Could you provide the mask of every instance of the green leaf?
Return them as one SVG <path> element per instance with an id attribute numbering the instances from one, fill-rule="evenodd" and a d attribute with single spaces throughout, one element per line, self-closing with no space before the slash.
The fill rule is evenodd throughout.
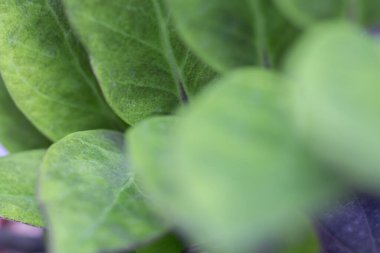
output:
<path id="1" fill-rule="evenodd" d="M 276 5 L 278 6 L 280 10 L 296 24 L 300 26 L 306 26 L 320 20 L 336 18 L 342 18 L 346 15 L 348 15 L 348 11 L 347 0 L 275 0 Z"/>
<path id="2" fill-rule="evenodd" d="M 310 223 L 307 223 L 302 231 L 302 235 L 301 233 L 292 234 L 290 235 L 288 234 L 284 237 L 286 237 L 281 246 L 281 250 L 277 251 L 280 253 L 319 253 L 321 252 L 319 239 L 317 234 L 316 232 Z"/>
<path id="3" fill-rule="evenodd" d="M 19 110 L 14 103 L 11 98 L 0 76 L 0 142 L 11 152 L 15 152 L 33 149 L 38 148 L 42 148 L 46 147 L 51 143 L 31 124 Z"/>
<path id="4" fill-rule="evenodd" d="M 161 0 L 115 0 L 111 1 L 95 0 L 64 0 L 69 17 L 89 52 L 93 66 L 102 89 L 108 102 L 121 118 L 130 124 L 134 124 L 144 118 L 152 114 L 167 114 L 175 108 L 180 100 L 184 102 L 213 77 L 213 73 L 203 64 L 199 62 L 179 40 L 171 22 L 171 18 Z"/>
<path id="5" fill-rule="evenodd" d="M 281 232 L 292 233 L 300 223 L 299 217 L 303 213 L 317 210 L 322 207 L 324 202 L 340 193 L 341 184 L 327 172 L 321 169 L 305 150 L 300 146 L 288 114 L 287 93 L 283 82 L 280 77 L 273 73 L 259 69 L 247 68 L 232 73 L 210 85 L 209 89 L 203 93 L 179 119 L 159 118 L 150 119 L 136 126 L 128 133 L 131 159 L 138 177 L 144 184 L 144 189 L 160 207 L 161 214 L 176 223 L 197 242 L 205 242 L 209 249 L 218 248 L 217 252 L 246 252 L 258 246 L 269 237 Z"/>
<path id="6" fill-rule="evenodd" d="M 158 203 L 157 202 L 157 196 L 159 201 L 176 194 L 177 189 L 170 187 L 170 182 L 171 172 L 169 169 L 170 166 L 175 166 L 174 157 L 169 154 L 170 142 L 173 126 L 176 118 L 169 116 L 156 116 L 143 121 L 127 132 L 127 136 L 129 147 L 128 149 L 132 167 L 137 171 L 136 180 L 146 195 L 148 195 L 152 202 L 157 205 L 155 207 L 161 209 L 160 211 L 164 213 L 168 206 Z M 172 201 L 171 205 L 176 205 L 176 203 Z"/>
<path id="7" fill-rule="evenodd" d="M 345 175 L 365 188 L 374 187 L 379 190 L 380 176 L 380 158 L 378 154 L 380 143 L 380 119 L 378 115 L 380 110 L 379 93 L 380 73 L 378 67 L 380 63 L 380 49 L 379 42 L 368 35 L 366 31 L 348 23 L 340 22 L 333 22 L 312 28 L 299 43 L 290 57 L 287 67 L 288 79 L 292 83 L 294 111 L 300 132 L 316 154 L 334 164 L 333 168 Z"/>
<path id="8" fill-rule="evenodd" d="M 176 235 L 172 234 L 168 234 L 161 238 L 160 238 L 146 246 L 136 250 L 137 253 L 178 253 L 182 252 L 185 248 L 184 244 L 180 241 Z"/>
<path id="9" fill-rule="evenodd" d="M 60 253 L 73 252 L 89 253 L 126 248 L 132 248 L 137 244 L 153 239 L 160 235 L 166 229 L 155 218 L 149 210 L 141 193 L 134 180 L 134 176 L 124 156 L 123 143 L 123 135 L 116 132 L 103 130 L 94 130 L 71 134 L 55 144 L 48 150 L 42 166 L 41 185 L 41 197 L 48 215 L 50 238 L 50 248 L 52 252 Z"/>
<path id="10" fill-rule="evenodd" d="M 263 0 L 247 0 L 243 1 L 219 0 L 211 0 L 207 1 L 199 0 L 166 0 L 171 8 L 179 29 L 183 37 L 188 44 L 197 54 L 202 59 L 218 71 L 221 72 L 240 66 L 249 65 L 255 65 L 270 66 L 279 62 L 286 47 L 294 38 L 297 32 L 282 16 L 274 7 L 271 1 Z"/>
<path id="11" fill-rule="evenodd" d="M 37 180 L 38 170 L 43 158 L 45 151 L 43 150 L 35 150 L 33 151 L 21 152 L 16 154 L 12 154 L 5 157 L 0 158 L 0 216 L 4 218 L 21 222 L 36 226 L 43 226 L 43 221 L 41 217 L 39 207 L 36 196 L 37 186 Z"/>
<path id="12" fill-rule="evenodd" d="M 11 95 L 20 109 L 37 128 L 52 140 L 57 140 L 72 132 L 89 129 L 100 128 L 118 128 L 119 124 L 115 117 L 105 104 L 89 65 L 86 54 L 78 42 L 74 37 L 64 17 L 62 9 L 58 0 L 36 0 L 26 1 L 4 0 L 0 2 L 0 69 L 6 85 Z"/>
<path id="13" fill-rule="evenodd" d="M 280 10 L 296 24 L 302 27 L 307 26 L 322 20 L 337 19 L 348 19 L 352 21 L 359 22 L 369 26 L 377 25 L 380 20 L 380 2 L 377 0 L 275 0 L 276 5 L 280 8 Z"/>

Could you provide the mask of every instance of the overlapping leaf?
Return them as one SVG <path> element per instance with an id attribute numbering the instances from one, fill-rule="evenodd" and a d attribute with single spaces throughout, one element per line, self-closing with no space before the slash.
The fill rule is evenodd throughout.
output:
<path id="1" fill-rule="evenodd" d="M 353 0 L 355 1 L 347 0 L 275 0 L 275 2 L 282 12 L 296 24 L 300 26 L 307 26 L 320 21 L 332 19 L 345 19 L 361 23 L 368 26 L 376 26 L 380 20 L 380 12 L 378 11 L 380 7 L 380 2 L 376 0 Z"/>
<path id="2" fill-rule="evenodd" d="M 39 207 L 36 196 L 37 186 L 37 180 L 38 170 L 43 158 L 45 151 L 43 150 L 33 150 L 19 153 L 0 158 L 0 177 L 1 181 L 0 186 L 0 217 L 30 224 L 36 226 L 43 226 L 43 221 L 41 217 Z"/>
<path id="3" fill-rule="evenodd" d="M 130 131 L 129 136 L 132 160 L 137 172 L 153 199 L 166 208 L 164 215 L 175 221 L 196 241 L 205 242 L 209 248 L 218 248 L 219 252 L 246 252 L 258 245 L 269 236 L 291 228 L 296 229 L 300 222 L 298 214 L 320 208 L 322 202 L 339 192 L 340 184 L 325 171 L 319 168 L 298 142 L 287 114 L 287 107 L 282 80 L 277 75 L 266 71 L 249 68 L 232 73 L 217 82 L 198 99 L 175 123 L 169 118 L 147 120 Z"/>
<path id="4" fill-rule="evenodd" d="M 107 100 L 114 110 L 127 122 L 132 124 L 152 114 L 166 114 L 172 111 L 180 100 L 185 101 L 190 97 L 203 85 L 208 82 L 213 75 L 209 69 L 197 60 L 179 40 L 173 27 L 170 15 L 160 0 L 116 0 L 112 1 L 92 0 L 64 0 L 69 17 L 89 52 L 94 69 Z"/>
<path id="5" fill-rule="evenodd" d="M 170 167 L 172 166 L 176 167 L 175 157 L 170 153 L 171 146 L 170 139 L 171 141 L 172 129 L 176 118 L 169 116 L 163 116 L 150 118 L 142 122 L 134 128 L 127 132 L 128 143 L 130 144 L 129 153 L 133 168 L 137 171 L 136 180 L 142 185 L 142 189 L 149 195 L 152 202 L 159 209 L 163 212 L 172 205 L 176 205 L 175 202 L 159 203 L 167 198 L 169 199 L 177 194 L 178 190 L 175 185 L 171 185 L 170 181 L 171 173 Z"/>
<path id="6" fill-rule="evenodd" d="M 118 128 L 118 123 L 113 114 L 107 107 L 103 100 L 95 79 L 88 64 L 86 54 L 74 37 L 63 15 L 63 11 L 58 0 L 41 0 L 25 1 L 5 0 L 0 2 L 0 69 L 9 92 L 22 112 L 31 120 L 36 127 L 52 140 L 57 140 L 72 132 L 89 129 L 100 128 Z"/>
<path id="7" fill-rule="evenodd" d="M 40 133 L 25 117 L 19 110 L 14 103 L 11 98 L 0 76 L 0 141 L 10 152 L 14 152 L 37 148 L 43 148 L 49 146 L 49 140 Z"/>
<path id="8" fill-rule="evenodd" d="M 197 0 L 166 0 L 172 10 L 182 36 L 191 48 L 206 62 L 218 71 L 223 72 L 232 68 L 245 65 L 257 65 L 268 66 L 276 64 L 280 61 L 282 54 L 298 32 L 283 18 L 270 1 L 254 0 L 239 0 L 235 1 L 225 0 L 211 0 L 207 1 Z"/>
<path id="9" fill-rule="evenodd" d="M 296 48 L 291 57 L 288 64 L 288 74 L 290 81 L 293 85 L 293 95 L 295 114 L 300 132 L 316 154 L 334 164 L 332 167 L 363 187 L 372 187 L 379 189 L 380 167 L 380 158 L 378 154 L 380 145 L 380 119 L 378 115 L 380 107 L 379 93 L 380 73 L 378 69 L 380 65 L 380 44 L 363 30 L 351 24 L 338 22 L 320 25 L 308 32 Z"/>
<path id="10" fill-rule="evenodd" d="M 50 238 L 50 248 L 53 252 L 60 253 L 72 252 L 89 253 L 126 248 L 133 248 L 137 243 L 141 243 L 159 236 L 165 229 L 147 208 L 145 201 L 134 180 L 134 176 L 129 167 L 129 163 L 124 159 L 123 140 L 123 135 L 116 132 L 103 130 L 94 130 L 71 134 L 52 146 L 48 151 L 42 166 L 41 185 L 41 197 L 44 203 L 48 215 Z"/>

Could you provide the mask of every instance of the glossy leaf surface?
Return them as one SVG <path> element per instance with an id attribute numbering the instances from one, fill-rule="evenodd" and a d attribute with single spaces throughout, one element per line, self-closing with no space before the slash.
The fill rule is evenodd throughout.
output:
<path id="1" fill-rule="evenodd" d="M 20 109 L 33 123 L 37 128 L 52 140 L 57 140 L 72 132 L 89 129 L 100 128 L 119 128 L 118 122 L 103 100 L 95 79 L 89 66 L 86 54 L 74 36 L 65 19 L 59 0 L 39 0 L 25 1 L 5 0 L 0 2 L 0 68 L 3 78 L 12 97 Z"/>
<path id="2" fill-rule="evenodd" d="M 36 196 L 37 186 L 37 180 L 38 170 L 43 158 L 45 151 L 43 150 L 35 150 L 13 154 L 0 158 L 0 217 L 25 223 L 36 226 L 44 226 Z"/>
<path id="3" fill-rule="evenodd" d="M 52 146 L 48 151 L 42 166 L 41 185 L 41 197 L 44 203 L 49 223 L 50 239 L 50 250 L 58 253 L 72 252 L 91 253 L 95 252 L 133 248 L 138 244 L 151 240 L 162 233 L 164 229 L 148 209 L 138 187 L 134 181 L 134 176 L 129 167 L 129 163 L 125 160 L 123 146 L 123 135 L 113 131 L 95 130 L 71 134 Z"/>
<path id="4" fill-rule="evenodd" d="M 72 22 L 89 52 L 92 64 L 107 100 L 114 110 L 129 124 L 133 124 L 152 114 L 166 114 L 172 111 L 180 101 L 186 102 L 201 87 L 213 77 L 213 73 L 204 65 L 197 60 L 178 38 L 175 30 L 172 24 L 171 17 L 163 4 L 163 0 L 115 0 L 111 1 L 93 0 L 65 0 L 67 11 Z"/>

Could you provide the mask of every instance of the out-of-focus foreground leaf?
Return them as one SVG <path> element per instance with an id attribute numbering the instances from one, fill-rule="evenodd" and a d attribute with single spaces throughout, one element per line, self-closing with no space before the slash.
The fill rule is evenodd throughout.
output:
<path id="1" fill-rule="evenodd" d="M 128 133 L 132 163 L 137 172 L 137 178 L 142 181 L 144 188 L 157 204 L 159 210 L 169 219 L 177 222 L 183 230 L 195 240 L 206 244 L 208 248 L 220 252 L 247 252 L 275 234 L 282 232 L 291 233 L 300 226 L 302 213 L 316 210 L 321 207 L 322 203 L 340 191 L 340 184 L 325 171 L 319 168 L 298 143 L 292 124 L 288 117 L 284 83 L 276 74 L 262 70 L 248 68 L 231 73 L 215 83 L 194 102 L 191 107 L 176 120 L 168 118 L 156 118 L 145 121 L 134 128 Z"/>
<path id="2" fill-rule="evenodd" d="M 166 0 L 172 10 L 182 36 L 187 43 L 197 54 L 202 59 L 219 72 L 223 72 L 229 69 L 245 65 L 259 65 L 266 66 L 276 64 L 280 61 L 282 55 L 286 48 L 297 34 L 296 29 L 290 24 L 286 20 L 277 10 L 270 1 L 264 0 L 211 0 L 207 1 L 199 0 Z"/>
<path id="3" fill-rule="evenodd" d="M 322 216 L 318 222 L 318 226 L 322 244 L 322 253 L 378 253 L 380 250 L 380 232 L 379 228 L 380 222 L 380 201 L 378 197 L 366 195 L 361 195 L 349 201 L 343 202 L 339 204 L 333 209 Z"/>
<path id="4" fill-rule="evenodd" d="M 55 144 L 48 150 L 42 166 L 41 179 L 41 197 L 46 209 L 50 235 L 50 248 L 53 252 L 60 253 L 72 252 L 89 253 L 126 248 L 132 248 L 137 244 L 150 240 L 160 235 L 164 229 L 148 209 L 138 188 L 134 181 L 134 174 L 130 171 L 128 161 L 124 160 L 123 135 L 116 132 L 103 130 L 94 130 L 71 134 Z"/>
<path id="5" fill-rule="evenodd" d="M 0 217 L 25 223 L 36 226 L 42 226 L 43 224 L 36 196 L 38 170 L 43 158 L 45 151 L 43 150 L 34 150 L 19 153 L 0 158 L 0 177 L 1 181 L 0 186 Z"/>
<path id="6" fill-rule="evenodd" d="M 100 128 L 115 128 L 119 127 L 117 120 L 104 102 L 99 88 L 89 66 L 86 54 L 78 42 L 73 36 L 70 28 L 65 20 L 62 9 L 58 0 L 40 0 L 26 1 L 4 0 L 0 2 L 0 70 L 6 85 L 11 95 L 20 109 L 33 123 L 42 132 L 52 140 L 57 140 L 72 132 L 89 129 Z"/>
<path id="7" fill-rule="evenodd" d="M 161 212 L 165 212 L 167 207 L 166 204 L 175 205 L 175 202 L 160 204 L 160 202 L 166 198 L 170 199 L 172 195 L 176 195 L 178 191 L 175 187 L 175 185 L 171 185 L 170 179 L 171 175 L 171 166 L 176 166 L 175 156 L 170 152 L 171 146 L 170 139 L 171 141 L 172 129 L 176 118 L 169 116 L 163 116 L 159 117 L 152 117 L 142 122 L 127 132 L 127 136 L 129 147 L 129 154 L 133 168 L 136 172 L 136 180 L 146 194 L 149 195 L 153 205 L 156 205 L 156 208 L 161 208 Z"/>
<path id="8" fill-rule="evenodd" d="M 114 110 L 128 123 L 132 124 L 152 114 L 166 114 L 172 111 L 181 99 L 185 101 L 213 77 L 213 73 L 202 63 L 197 60 L 178 38 L 169 14 L 161 0 L 116 0 L 112 1 L 94 0 L 64 0 L 69 17 L 89 52 L 92 64 L 103 91 L 107 100 Z"/>
<path id="9" fill-rule="evenodd" d="M 25 117 L 19 110 L 14 103 L 11 98 L 0 76 L 0 143 L 2 143 L 10 152 L 14 152 L 33 149 L 38 148 L 42 148 L 47 147 L 50 143 L 48 139 L 41 134 Z"/>
<path id="10" fill-rule="evenodd" d="M 380 190 L 380 158 L 379 154 L 380 140 L 380 119 L 379 115 L 380 107 L 379 97 L 380 93 L 380 48 L 379 43 L 364 31 L 353 25 L 342 22 L 334 22 L 318 26 L 308 32 L 299 43 L 291 56 L 287 65 L 289 80 L 292 84 L 295 116 L 301 133 L 317 155 L 333 164 L 333 168 L 362 187 L 371 187 Z"/>
<path id="11" fill-rule="evenodd" d="M 377 25 L 380 20 L 380 1 L 376 0 L 299 0 L 275 0 L 275 2 L 282 12 L 296 24 L 300 26 L 307 26 L 320 21 L 332 19 L 345 19 L 364 24 L 364 25 L 371 26 Z"/>

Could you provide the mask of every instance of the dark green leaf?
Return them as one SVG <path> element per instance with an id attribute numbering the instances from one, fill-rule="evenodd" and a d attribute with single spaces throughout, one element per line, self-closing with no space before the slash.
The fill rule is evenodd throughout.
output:
<path id="1" fill-rule="evenodd" d="M 176 235 L 172 234 L 168 234 L 161 238 L 160 238 L 146 246 L 136 250 L 137 253 L 181 253 L 185 248 L 184 244 L 180 241 Z"/>
<path id="2" fill-rule="evenodd" d="M 280 232 L 295 232 L 301 222 L 299 217 L 304 212 L 314 211 L 321 207 L 323 202 L 339 193 L 341 185 L 325 171 L 319 168 L 297 141 L 293 126 L 288 117 L 287 108 L 286 92 L 283 81 L 275 74 L 262 70 L 247 68 L 230 74 L 212 84 L 210 88 L 198 98 L 175 124 L 170 118 L 156 118 L 145 121 L 130 131 L 129 136 L 132 162 L 139 178 L 145 184 L 144 188 L 161 207 L 162 215 L 177 222 L 185 232 L 198 242 L 206 242 L 209 248 L 218 248 L 218 252 L 246 252 L 260 245 L 267 237 Z"/>
<path id="3" fill-rule="evenodd" d="M 380 140 L 380 120 L 379 116 L 380 106 L 379 96 L 380 92 L 380 49 L 379 42 L 367 35 L 366 31 L 348 23 L 334 22 L 316 27 L 307 33 L 297 46 L 291 56 L 288 65 L 288 74 L 293 86 L 295 116 L 302 134 L 305 139 L 318 155 L 334 164 L 333 168 L 339 171 L 364 187 L 374 187 L 380 190 L 380 158 L 379 154 Z"/>
<path id="4" fill-rule="evenodd" d="M 102 96 L 89 66 L 86 54 L 72 34 L 70 28 L 64 18 L 62 9 L 58 0 L 36 0 L 26 1 L 2 0 L 0 4 L 0 69 L 9 92 L 22 112 L 31 120 L 36 127 L 52 140 L 57 140 L 70 133 L 81 130 L 97 128 L 114 128 L 118 126 L 116 118 L 103 101 Z"/>
<path id="5" fill-rule="evenodd" d="M 70 18 L 89 52 L 93 66 L 107 100 L 114 110 L 128 123 L 132 124 L 152 114 L 165 114 L 171 112 L 176 106 L 180 100 L 185 101 L 191 96 L 203 85 L 208 82 L 213 75 L 211 71 L 196 59 L 179 40 L 173 27 L 170 16 L 160 0 L 115 0 L 111 1 L 95 0 L 64 0 Z"/>
<path id="6" fill-rule="evenodd" d="M 14 152 L 32 149 L 37 148 L 41 148 L 49 146 L 49 141 L 31 124 L 19 110 L 14 103 L 11 98 L 0 76 L 0 141 L 10 152 Z"/>
<path id="7" fill-rule="evenodd" d="M 30 224 L 36 226 L 42 226 L 43 224 L 36 196 L 38 170 L 43 158 L 45 151 L 43 150 L 35 150 L 14 154 L 0 158 L 0 216 L 4 218 Z"/>
<path id="8" fill-rule="evenodd" d="M 140 192 L 134 180 L 134 174 L 130 171 L 128 163 L 125 159 L 123 147 L 123 135 L 116 132 L 103 130 L 95 130 L 71 134 L 55 144 L 48 150 L 42 166 L 41 185 L 41 197 L 44 203 L 48 215 L 50 238 L 50 248 L 52 252 L 61 253 L 72 252 L 89 253 L 126 248 L 133 248 L 136 244 L 150 240 L 160 235 L 165 230 L 148 209 Z"/>
<path id="9" fill-rule="evenodd" d="M 228 0 L 167 0 L 168 3 L 172 10 L 179 29 L 183 37 L 190 47 L 206 62 L 219 72 L 223 72 L 232 68 L 244 65 L 256 65 L 269 66 L 278 63 L 286 46 L 292 41 L 297 32 L 281 15 L 274 7 L 271 1 L 263 0 L 238 0 L 234 1 Z"/>

